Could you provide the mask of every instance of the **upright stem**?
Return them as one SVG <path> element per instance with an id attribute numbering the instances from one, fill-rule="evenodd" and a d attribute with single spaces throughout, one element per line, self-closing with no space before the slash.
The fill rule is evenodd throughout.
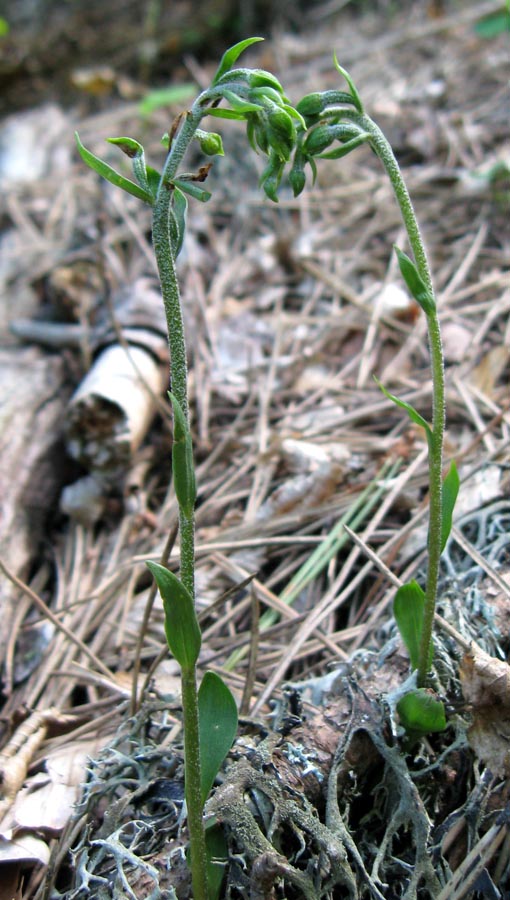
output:
<path id="1" fill-rule="evenodd" d="M 162 183 L 159 190 L 153 213 L 153 242 L 160 278 L 168 331 L 172 391 L 189 422 L 189 416 L 187 389 L 187 365 L 184 327 L 178 282 L 169 229 L 169 219 L 171 196 L 170 188 Z M 203 820 L 203 804 L 201 794 L 201 773 L 196 666 L 181 673 L 182 689 L 185 771 L 185 790 L 190 840 L 190 863 L 194 900 L 208 900 L 207 861 Z M 194 515 L 186 516 L 180 508 L 179 515 L 180 547 L 180 579 L 194 598 Z"/>
<path id="2" fill-rule="evenodd" d="M 431 436 L 429 444 L 429 492 L 428 563 L 426 584 L 424 617 L 419 652 L 419 659 L 417 679 L 418 686 L 424 686 L 428 674 L 430 650 L 436 601 L 441 550 L 442 512 L 442 482 L 443 448 L 445 421 L 445 392 L 443 355 L 440 328 L 435 301 L 434 308 L 427 316 L 427 322 L 433 386 L 433 403 Z M 370 143 L 383 165 L 390 179 L 402 216 L 419 274 L 433 298 L 434 293 L 430 269 L 425 249 L 412 203 L 396 159 L 389 143 L 377 125 L 366 114 L 355 118 L 364 130 L 370 134 Z"/>

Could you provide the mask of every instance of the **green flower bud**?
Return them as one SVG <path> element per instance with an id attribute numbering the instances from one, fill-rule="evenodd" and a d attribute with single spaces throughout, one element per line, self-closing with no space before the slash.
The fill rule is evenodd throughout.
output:
<path id="1" fill-rule="evenodd" d="M 289 173 L 289 182 L 292 188 L 294 197 L 297 197 L 303 190 L 305 186 L 306 180 L 304 169 L 305 159 L 302 154 L 297 150 L 294 157 L 293 165 Z"/>
<path id="2" fill-rule="evenodd" d="M 199 141 L 202 152 L 206 155 L 211 156 L 217 155 L 224 156 L 224 151 L 221 137 L 219 134 L 207 132 L 197 129 L 195 136 Z"/>
<path id="3" fill-rule="evenodd" d="M 320 154 L 330 146 L 336 138 L 333 130 L 333 126 L 329 125 L 319 125 L 309 132 L 304 142 L 304 149 L 307 154 L 314 156 Z"/>
<path id="4" fill-rule="evenodd" d="M 287 112 L 279 107 L 275 106 L 267 112 L 267 137 L 269 144 L 273 150 L 281 160 L 288 160 L 296 142 L 296 129 L 292 118 Z"/>
<path id="5" fill-rule="evenodd" d="M 259 183 L 263 188 L 268 198 L 277 203 L 278 201 L 277 191 L 279 187 L 285 166 L 285 161 L 280 159 L 277 154 L 273 153 L 270 157 L 269 162 L 261 176 Z"/>
<path id="6" fill-rule="evenodd" d="M 311 93 L 302 98 L 296 106 L 296 110 L 303 116 L 308 119 L 321 116 L 324 111 L 327 107 L 342 104 L 353 104 L 351 95 L 345 92 L 330 90 L 329 91 Z"/>

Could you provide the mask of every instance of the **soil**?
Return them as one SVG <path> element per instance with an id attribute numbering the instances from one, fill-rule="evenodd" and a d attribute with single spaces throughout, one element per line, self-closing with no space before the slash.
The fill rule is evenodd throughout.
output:
<path id="1" fill-rule="evenodd" d="M 432 688 L 446 706 L 447 730 L 411 739 L 402 730 L 396 708 L 410 669 L 390 608 L 398 583 L 425 577 L 428 459 L 424 433 L 377 388 L 372 375 L 428 418 L 432 409 L 424 317 L 405 291 L 391 245 L 407 246 L 390 185 L 367 147 L 319 166 L 318 177 L 297 199 L 284 187 L 277 206 L 264 199 L 257 183 L 265 162 L 251 153 L 238 123 L 221 124 L 226 156 L 215 160 L 207 181 L 211 201 L 191 204 L 179 267 L 189 351 L 193 435 L 197 468 L 197 605 L 203 632 L 201 667 L 221 673 L 240 704 L 240 730 L 206 807 L 217 865 L 218 897 L 240 900 L 373 898 L 423 900 L 510 898 L 509 540 L 510 178 L 508 23 L 498 2 L 404 4 L 333 1 L 300 9 L 242 8 L 268 37 L 246 54 L 245 64 L 275 71 L 293 103 L 310 90 L 343 89 L 332 52 L 353 77 L 366 108 L 392 142 L 423 228 L 438 297 L 446 364 L 447 408 L 446 463 L 455 458 L 462 481 L 451 538 L 443 556 Z M 165 399 L 168 365 L 147 207 L 99 181 L 74 151 L 74 130 L 89 149 L 121 168 L 120 153 L 103 139 L 123 133 L 142 141 L 151 164 L 162 160 L 161 136 L 197 90 L 209 85 L 218 57 L 244 26 L 243 16 L 200 17 L 200 34 L 190 38 L 188 4 L 142 23 L 149 53 L 141 54 L 136 10 L 118 3 L 99 42 L 91 20 L 104 12 L 94 4 L 48 5 L 48 28 L 69 38 L 53 55 L 29 15 L 12 21 L 0 74 L 6 87 L 0 124 L 2 429 L 0 546 L 3 677 L 0 899 L 190 898 L 184 811 L 179 668 L 166 652 L 162 606 L 153 596 L 145 560 L 167 559 L 178 570 L 177 513 L 170 472 L 171 418 Z M 128 349 L 137 376 L 117 392 L 113 347 Z M 170 85 L 188 90 L 159 106 L 150 91 Z M 204 164 L 197 148 L 189 167 Z"/>

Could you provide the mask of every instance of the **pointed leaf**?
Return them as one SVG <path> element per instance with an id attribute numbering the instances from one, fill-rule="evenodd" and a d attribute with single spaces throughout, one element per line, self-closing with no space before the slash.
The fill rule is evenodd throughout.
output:
<path id="1" fill-rule="evenodd" d="M 427 315 L 435 311 L 436 307 L 434 298 L 421 277 L 415 264 L 408 256 L 395 246 L 394 248 L 397 255 L 400 271 L 412 296 Z"/>
<path id="2" fill-rule="evenodd" d="M 452 460 L 449 471 L 443 482 L 442 514 L 441 533 L 441 553 L 444 549 L 451 531 L 452 525 L 453 512 L 460 485 L 460 481 L 456 465 Z"/>
<path id="3" fill-rule="evenodd" d="M 368 133 L 363 132 L 356 137 L 350 140 L 334 150 L 329 151 L 320 154 L 320 158 L 327 159 L 339 159 L 347 155 L 358 147 L 365 143 L 369 140 L 370 136 Z"/>
<path id="4" fill-rule="evenodd" d="M 84 147 L 77 132 L 75 132 L 75 137 L 79 153 L 85 163 L 93 170 L 112 184 L 123 189 L 128 193 L 142 200 L 152 206 L 154 201 L 151 193 L 125 177 Z"/>
<path id="5" fill-rule="evenodd" d="M 425 602 L 425 596 L 424 592 L 417 582 L 413 580 L 411 582 L 404 584 L 397 590 L 394 600 L 394 615 L 401 635 L 409 653 L 412 670 L 417 669 L 419 664 L 419 652 L 422 633 Z M 429 654 L 429 667 L 432 662 L 433 650 L 431 643 Z"/>
<path id="6" fill-rule="evenodd" d="M 232 693 L 220 677 L 215 673 L 209 671 L 204 674 L 198 693 L 200 745 L 201 751 L 201 770 L 202 798 L 205 802 L 220 768 L 231 747 L 237 731 L 238 719 L 237 707 Z"/>
<path id="7" fill-rule="evenodd" d="M 432 431 L 429 424 L 426 421 L 409 403 L 400 399 L 388 391 L 374 375 L 374 379 L 378 386 L 385 396 L 393 402 L 397 406 L 406 411 L 411 421 L 424 428 L 429 444 L 432 437 Z"/>
<path id="8" fill-rule="evenodd" d="M 401 724 L 407 732 L 422 734 L 444 731 L 447 725 L 444 707 L 443 703 L 432 693 L 425 689 L 416 689 L 404 695 L 397 705 L 397 710 Z"/>
<path id="9" fill-rule="evenodd" d="M 195 199 L 201 202 L 206 202 L 211 198 L 212 194 L 195 181 L 189 180 L 182 178 L 177 178 L 172 180 L 171 184 L 179 188 L 183 192 Z"/>
<path id="10" fill-rule="evenodd" d="M 148 560 L 146 564 L 153 575 L 162 598 L 165 615 L 165 632 L 168 645 L 171 652 L 183 670 L 188 671 L 192 670 L 197 661 L 201 645 L 201 635 L 192 596 L 174 573 L 157 563 Z"/>
<path id="11" fill-rule="evenodd" d="M 187 518 L 191 518 L 194 509 L 196 498 L 196 486 L 192 439 L 189 427 L 184 413 L 176 398 L 172 393 L 168 392 L 172 404 L 174 417 L 174 438 L 172 446 L 172 465 L 175 491 L 179 506 Z"/>
<path id="12" fill-rule="evenodd" d="M 229 71 L 246 48 L 257 42 L 264 40 L 262 37 L 253 37 L 240 41 L 234 45 L 225 52 L 221 60 L 218 68 L 212 81 L 212 86 L 216 85 L 218 81 L 225 73 Z"/>
<path id="13" fill-rule="evenodd" d="M 224 97 L 230 104 L 235 111 L 243 114 L 250 113 L 259 113 L 264 107 L 260 104 L 244 100 L 236 95 L 233 91 L 225 90 L 224 93 Z"/>
<path id="14" fill-rule="evenodd" d="M 235 120 L 239 121 L 243 121 L 245 117 L 243 114 L 230 109 L 219 107 L 214 107 L 207 110 L 206 114 L 215 117 L 219 118 Z"/>
<path id="15" fill-rule="evenodd" d="M 334 64 L 337 70 L 347 82 L 350 92 L 353 104 L 359 113 L 363 114 L 364 111 L 362 102 L 356 87 L 350 75 L 339 63 L 335 52 L 333 55 Z"/>

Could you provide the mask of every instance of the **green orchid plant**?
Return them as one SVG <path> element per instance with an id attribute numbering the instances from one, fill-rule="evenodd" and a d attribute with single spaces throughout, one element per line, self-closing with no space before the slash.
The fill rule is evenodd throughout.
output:
<path id="1" fill-rule="evenodd" d="M 211 859 L 223 855 L 217 829 L 204 827 L 204 805 L 218 772 L 232 744 L 237 730 L 237 708 L 229 688 L 217 674 L 207 671 L 198 686 L 197 664 L 201 646 L 201 634 L 195 608 L 195 564 L 194 519 L 196 487 L 188 401 L 187 355 L 176 261 L 183 245 L 188 197 L 205 203 L 211 195 L 204 186 L 211 164 L 206 164 L 193 173 L 178 171 L 191 143 L 197 140 L 205 156 L 223 155 L 221 136 L 200 127 L 205 117 L 244 121 L 250 146 L 268 160 L 259 182 L 268 198 L 276 203 L 285 172 L 295 197 L 305 188 L 308 167 L 315 180 L 318 159 L 337 159 L 367 143 L 379 157 L 389 177 L 402 214 L 415 262 L 397 249 L 399 265 L 406 284 L 427 317 L 433 384 L 433 413 L 430 425 L 416 410 L 381 387 L 384 393 L 425 430 L 429 448 L 430 504 L 428 543 L 428 569 L 425 591 L 414 581 L 400 587 L 395 599 L 395 616 L 416 673 L 416 686 L 405 693 L 397 708 L 404 727 L 418 734 L 446 727 L 443 705 L 425 689 L 432 661 L 432 629 L 437 590 L 440 556 L 451 527 L 452 512 L 458 488 L 458 477 L 454 463 L 443 482 L 444 378 L 440 331 L 429 265 L 411 201 L 391 147 L 377 125 L 366 114 L 357 91 L 348 73 L 335 62 L 348 90 L 309 93 L 293 108 L 275 76 L 265 70 L 233 67 L 244 50 L 262 38 L 253 37 L 237 43 L 224 54 L 210 87 L 198 95 L 191 108 L 177 117 L 164 141 L 168 150 L 161 173 L 146 164 L 143 145 L 129 137 L 110 138 L 132 161 L 133 181 L 125 177 L 85 148 L 76 134 L 77 147 L 84 162 L 105 179 L 152 207 L 153 240 L 167 322 L 170 357 L 170 398 L 173 414 L 172 472 L 179 511 L 180 575 L 157 563 L 147 562 L 163 600 L 167 645 L 181 669 L 184 743 L 185 791 L 190 848 L 189 859 L 194 900 L 210 900 L 220 892 L 222 870 Z"/>

